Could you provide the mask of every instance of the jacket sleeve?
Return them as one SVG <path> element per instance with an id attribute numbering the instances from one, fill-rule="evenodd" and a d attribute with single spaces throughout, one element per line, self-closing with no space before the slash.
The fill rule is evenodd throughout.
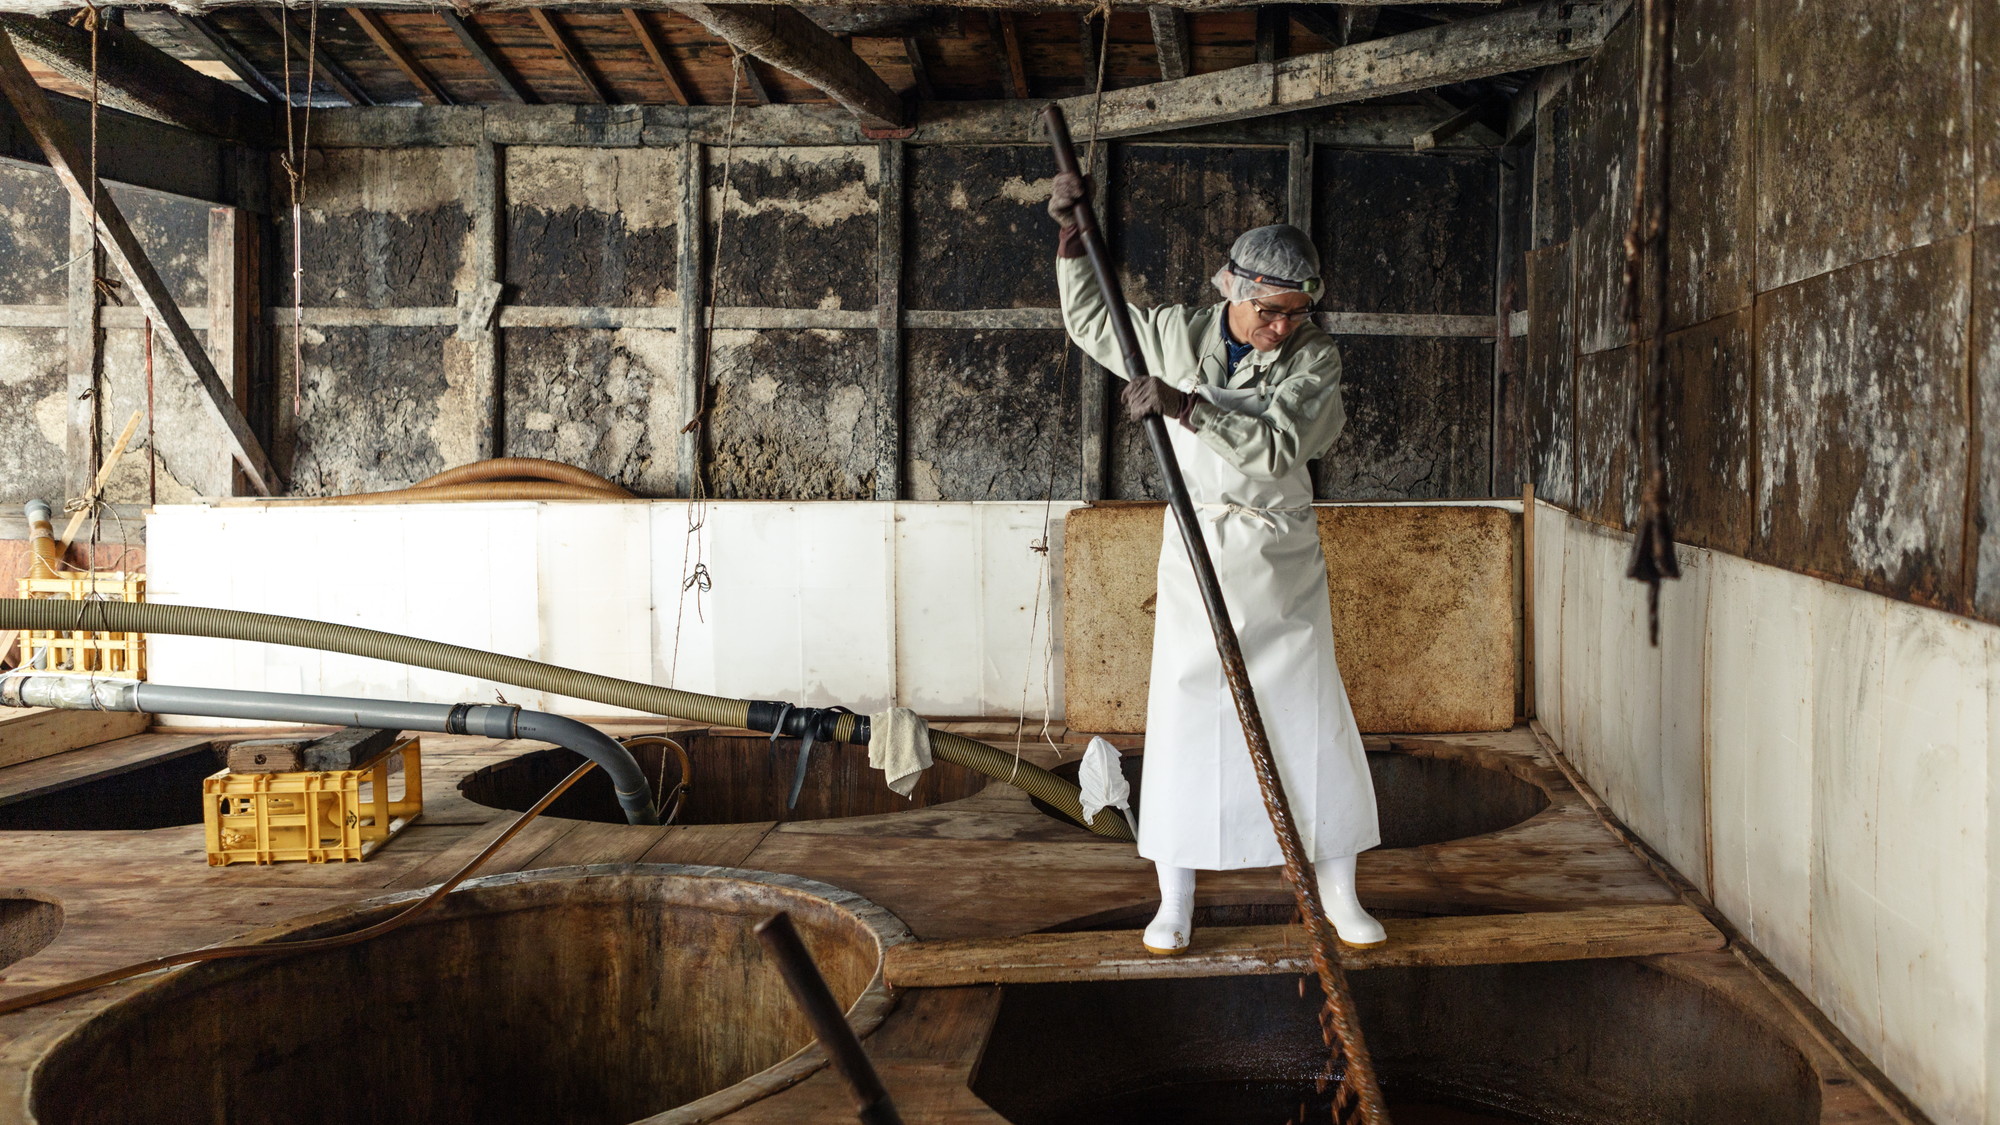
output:
<path id="1" fill-rule="evenodd" d="M 1337 348 L 1329 341 L 1294 359 L 1294 367 L 1280 383 L 1262 415 L 1234 412 L 1206 402 L 1196 407 L 1192 420 L 1200 440 L 1244 474 L 1256 479 L 1277 480 L 1330 449 L 1344 428 L 1345 414 L 1341 391 L 1341 363 Z"/>
<path id="2" fill-rule="evenodd" d="M 1064 324 L 1071 339 L 1094 360 L 1118 376 L 1129 379 L 1112 325 L 1108 306 L 1087 257 L 1057 257 L 1057 274 Z M 1148 373 L 1176 382 L 1164 369 L 1161 333 L 1167 326 L 1185 319 L 1180 307 L 1145 309 L 1128 305 Z"/>

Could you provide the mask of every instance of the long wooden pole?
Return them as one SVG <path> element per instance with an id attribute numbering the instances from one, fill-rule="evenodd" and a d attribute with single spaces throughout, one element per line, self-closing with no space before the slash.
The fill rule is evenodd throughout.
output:
<path id="1" fill-rule="evenodd" d="M 1283 855 L 1285 872 L 1311 940 L 1313 964 L 1326 997 L 1321 1023 L 1330 1047 L 1346 1060 L 1345 1072 L 1336 1102 L 1336 1119 L 1353 1120 L 1355 1110 L 1364 1125 L 1386 1125 L 1389 1121 L 1338 953 L 1337 938 L 1320 900 L 1313 866 L 1305 851 L 1286 796 L 1237 637 L 1190 494 L 1170 443 L 1164 419 L 1157 413 L 1146 416 L 1143 423 L 1206 608 L 1226 680 L 1230 688 L 1266 808 Z M 1108 309 L 1128 380 L 1146 378 L 1149 372 L 1111 258 L 1087 199 L 1074 210 L 1078 228 Z M 1052 104 L 1044 112 L 1059 169 L 1062 173 L 1082 175 L 1061 108 Z"/>

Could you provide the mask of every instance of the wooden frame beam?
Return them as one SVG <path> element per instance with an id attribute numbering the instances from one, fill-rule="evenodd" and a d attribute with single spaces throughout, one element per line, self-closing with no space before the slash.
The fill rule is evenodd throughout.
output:
<path id="1" fill-rule="evenodd" d="M 596 104 L 610 104 L 610 100 L 596 79 L 590 73 L 581 57 L 576 51 L 565 32 L 546 9 L 538 7 L 528 8 L 529 15 L 558 55 L 583 86 L 589 99 Z"/>
<path id="2" fill-rule="evenodd" d="M 997 36 L 1002 48 L 1000 61 L 1004 86 L 1008 95 L 1017 99 L 1031 98 L 1031 90 L 1026 70 L 1018 19 L 1013 12 L 1004 12 L 992 16 Z"/>
<path id="3" fill-rule="evenodd" d="M 272 134 L 272 114 L 267 106 L 225 82 L 200 73 L 122 28 L 103 26 L 98 33 L 97 80 L 101 105 L 202 133 L 253 144 L 267 144 Z M 26 55 L 71 82 L 87 89 L 91 83 L 91 33 L 61 20 L 41 19 L 15 14 L 0 14 L 0 30 L 10 37 L 17 52 Z"/>
<path id="4" fill-rule="evenodd" d="M 1104 93 L 1099 136 L 1127 136 L 1218 123 L 1442 86 L 1481 77 L 1564 62 L 1594 53 L 1625 10 L 1624 0 L 1601 3 L 1524 7 L 1331 50 L 1166 82 Z M 1083 96 L 1064 100 L 1064 111 L 1074 120 L 1087 120 L 1093 99 Z"/>
<path id="5" fill-rule="evenodd" d="M 404 47 L 378 13 L 363 8 L 349 7 L 344 10 L 382 51 L 411 84 L 417 88 L 420 101 L 432 105 L 454 105 L 454 100 L 439 86 L 429 73 Z"/>
<path id="6" fill-rule="evenodd" d="M 95 186 L 97 223 L 106 251 L 147 316 L 162 328 L 167 347 L 197 380 L 203 405 L 222 428 L 232 454 L 257 492 L 273 496 L 282 486 L 261 445 L 169 291 L 141 247 L 110 193 L 87 181 L 88 169 L 84 156 L 51 111 L 41 88 L 35 83 L 8 36 L 0 35 L 0 96 L 4 96 L 43 151 L 58 178 L 74 200 L 89 208 Z"/>
<path id="7" fill-rule="evenodd" d="M 1192 55 L 1186 12 L 1167 5 L 1154 5 L 1148 8 L 1162 80 L 1170 81 L 1189 77 Z"/>
<path id="8" fill-rule="evenodd" d="M 520 104 L 527 104 L 532 100 L 511 74 L 501 67 L 478 32 L 454 11 L 446 9 L 437 11 L 437 15 L 453 33 L 467 53 L 478 63 L 506 100 Z"/>
<path id="9" fill-rule="evenodd" d="M 689 98 L 678 75 L 668 61 L 664 44 L 642 14 L 635 8 L 623 8 L 622 14 L 658 75 L 666 86 L 673 103 L 684 106 L 691 104 Z"/>
<path id="10" fill-rule="evenodd" d="M 333 89 L 352 106 L 372 106 L 375 101 L 326 49 L 324 43 L 313 43 L 310 29 L 301 30 L 292 18 L 290 10 L 259 7 L 255 9 L 299 61 L 309 64 L 319 79 Z"/>
<path id="11" fill-rule="evenodd" d="M 901 128 L 909 116 L 901 97 L 843 41 L 791 7 L 749 4 L 682 4 L 675 7 L 743 52 L 795 76 L 823 92 L 866 122 Z"/>

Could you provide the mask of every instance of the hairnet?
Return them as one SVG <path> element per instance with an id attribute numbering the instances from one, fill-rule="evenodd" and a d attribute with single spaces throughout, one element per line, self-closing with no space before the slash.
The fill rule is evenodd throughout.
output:
<path id="1" fill-rule="evenodd" d="M 1308 236 L 1298 228 L 1287 224 L 1275 224 L 1246 231 L 1233 243 L 1229 260 L 1211 279 L 1226 301 L 1237 302 L 1295 292 L 1316 295 L 1320 289 L 1318 253 Z"/>

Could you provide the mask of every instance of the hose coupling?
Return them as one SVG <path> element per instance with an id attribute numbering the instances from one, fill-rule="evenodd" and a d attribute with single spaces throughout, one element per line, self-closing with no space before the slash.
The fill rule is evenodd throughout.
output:
<path id="1" fill-rule="evenodd" d="M 523 709 L 517 705 L 457 704 L 452 707 L 446 722 L 448 733 L 467 734 L 499 739 L 514 739 L 519 737 L 519 717 Z"/>

